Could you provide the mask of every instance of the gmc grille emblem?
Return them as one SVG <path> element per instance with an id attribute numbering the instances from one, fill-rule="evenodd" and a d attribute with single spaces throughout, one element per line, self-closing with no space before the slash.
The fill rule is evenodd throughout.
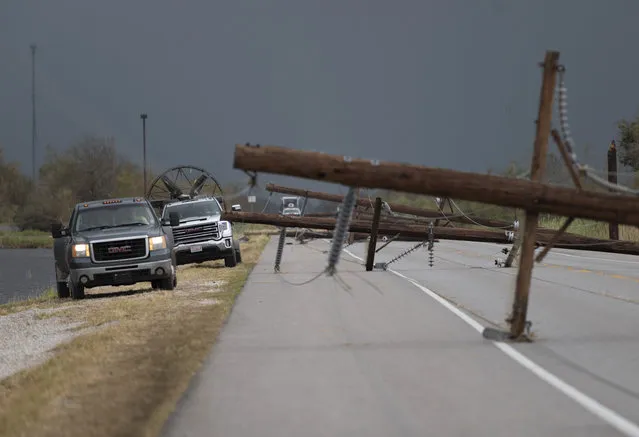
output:
<path id="1" fill-rule="evenodd" d="M 187 233 L 198 232 L 203 230 L 203 228 L 199 227 L 197 228 L 190 228 L 185 230 L 186 232 Z"/>
<path id="2" fill-rule="evenodd" d="M 124 246 L 116 247 L 109 247 L 108 249 L 108 253 L 111 254 L 121 253 L 130 252 L 132 251 L 132 246 L 128 245 Z"/>

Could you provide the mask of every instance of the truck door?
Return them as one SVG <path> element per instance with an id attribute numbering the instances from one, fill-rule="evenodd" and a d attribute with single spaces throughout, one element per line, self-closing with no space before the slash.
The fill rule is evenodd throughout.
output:
<path id="1" fill-rule="evenodd" d="M 67 226 L 67 235 L 54 239 L 53 246 L 57 280 L 62 281 L 66 280 L 69 273 L 69 266 L 71 254 L 71 247 L 70 247 L 72 239 L 71 235 L 71 230 L 75 214 L 75 209 L 72 213 Z"/>

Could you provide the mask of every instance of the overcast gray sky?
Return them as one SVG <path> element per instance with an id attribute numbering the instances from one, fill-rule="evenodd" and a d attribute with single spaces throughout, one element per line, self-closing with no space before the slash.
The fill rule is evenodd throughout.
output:
<path id="1" fill-rule="evenodd" d="M 635 0 L 386 0 L 255 0 L 251 1 L 173 0 L 0 0 L 0 141 L 9 159 L 20 161 L 29 174 L 31 160 L 30 43 L 37 42 L 38 144 L 65 147 L 85 133 L 114 136 L 121 153 L 142 163 L 140 112 L 148 112 L 148 156 L 154 170 L 180 164 L 202 165 L 224 181 L 243 179 L 243 173 L 232 169 L 234 143 L 259 143 L 480 172 L 505 166 L 513 159 L 529 165 L 541 79 L 540 63 L 546 49 L 557 49 L 566 68 L 571 128 L 583 158 L 587 145 L 591 164 L 603 164 L 608 144 L 616 133 L 616 120 L 637 116 L 639 106 L 638 79 L 639 3 Z M 260 180 L 283 181 L 275 176 L 263 175 Z"/>

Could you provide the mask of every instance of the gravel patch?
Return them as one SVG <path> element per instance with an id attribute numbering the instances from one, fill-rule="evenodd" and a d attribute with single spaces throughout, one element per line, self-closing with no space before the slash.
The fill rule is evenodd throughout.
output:
<path id="1" fill-rule="evenodd" d="M 51 317 L 39 319 L 38 315 L 50 312 L 36 309 L 28 310 L 0 317 L 0 380 L 5 378 L 24 369 L 43 363 L 53 355 L 52 349 L 61 344 L 70 340 L 79 335 L 84 334 L 83 330 L 71 331 L 83 325 L 81 322 L 69 322 L 57 317 Z"/>
<path id="2" fill-rule="evenodd" d="M 58 307 L 41 309 L 35 308 L 14 313 L 0 317 L 0 380 L 27 368 L 41 364 L 53 356 L 55 347 L 76 337 L 112 325 L 115 321 L 96 327 L 83 327 L 84 322 L 73 322 L 61 317 L 56 317 L 55 313 L 75 308 L 90 308 L 105 303 L 99 300 L 86 300 L 82 305 L 74 304 Z M 172 293 L 186 296 L 203 293 L 216 293 L 223 290 L 227 282 L 222 280 L 204 282 L 193 280 L 182 281 L 178 289 Z M 219 304 L 219 300 L 212 298 L 197 299 L 193 304 L 206 306 Z M 134 298 L 154 298 L 153 292 L 146 295 L 120 297 L 121 299 Z"/>

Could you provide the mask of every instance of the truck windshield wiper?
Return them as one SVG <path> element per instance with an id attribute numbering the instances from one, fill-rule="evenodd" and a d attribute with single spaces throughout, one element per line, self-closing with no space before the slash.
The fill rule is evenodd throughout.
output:
<path id="1" fill-rule="evenodd" d="M 112 226 L 108 226 L 111 228 L 115 228 L 131 226 L 148 226 L 148 224 L 143 222 L 131 222 L 133 223 L 128 223 L 120 224 Z"/>
<path id="2" fill-rule="evenodd" d="M 78 232 L 82 232 L 96 230 L 100 230 L 110 228 L 114 226 L 108 225 L 103 225 L 101 226 L 96 226 L 82 229 Z"/>

